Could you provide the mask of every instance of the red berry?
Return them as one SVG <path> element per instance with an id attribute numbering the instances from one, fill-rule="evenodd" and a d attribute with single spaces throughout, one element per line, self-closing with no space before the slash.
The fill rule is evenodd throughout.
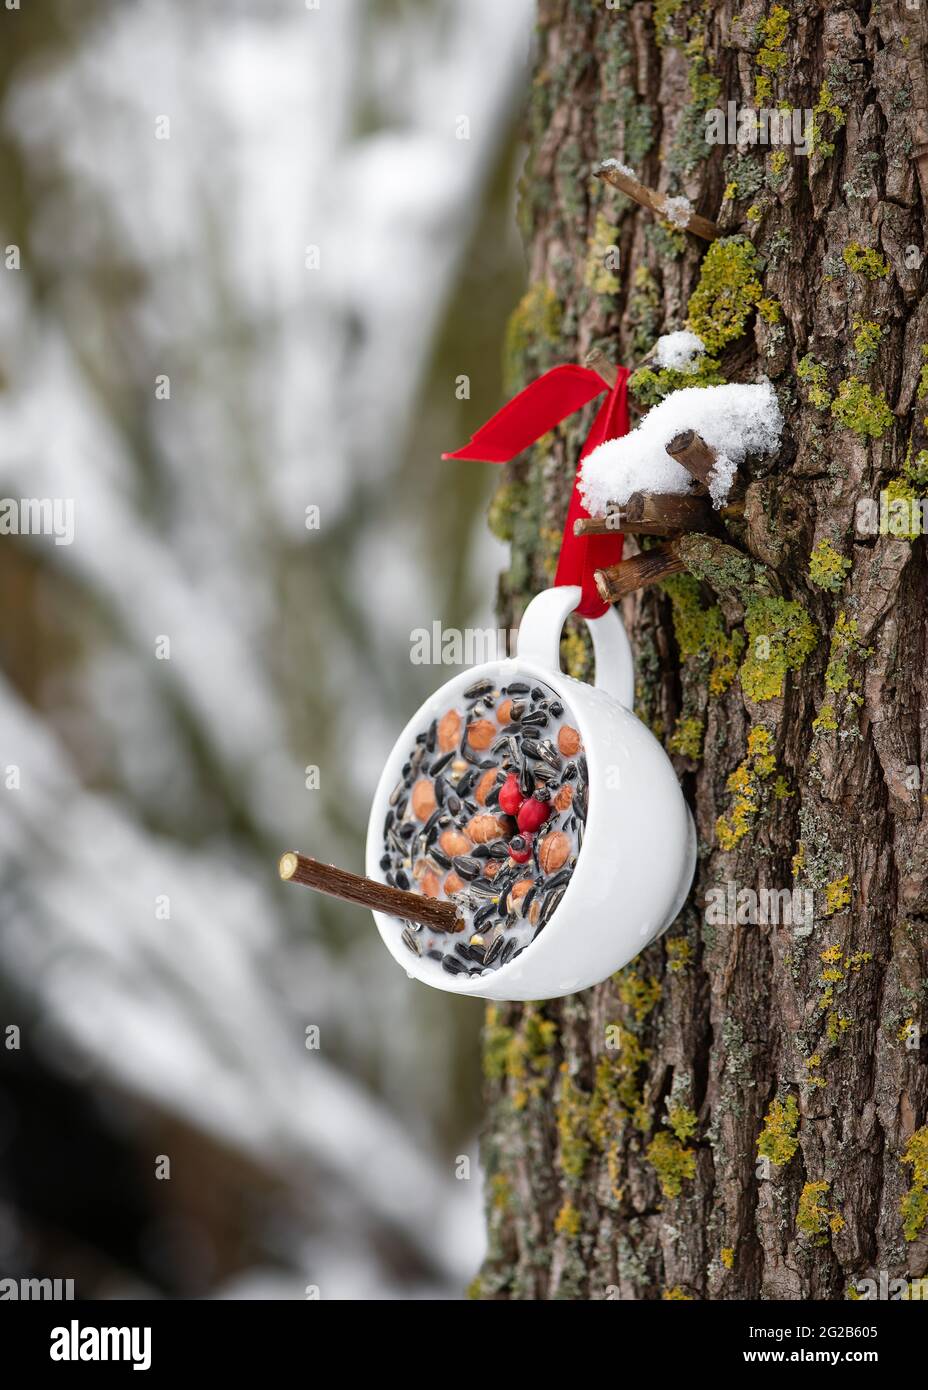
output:
<path id="1" fill-rule="evenodd" d="M 511 772 L 507 777 L 499 793 L 498 803 L 502 811 L 510 815 L 517 815 L 524 799 L 522 795 L 518 777 Z"/>
<path id="2" fill-rule="evenodd" d="M 526 800 L 521 807 L 517 816 L 519 830 L 525 832 L 533 832 L 539 829 L 550 815 L 552 807 L 550 802 L 543 802 L 533 797 Z"/>
<path id="3" fill-rule="evenodd" d="M 532 836 L 526 833 L 515 837 L 509 844 L 509 854 L 513 862 L 520 864 L 529 862 L 532 852 Z"/>

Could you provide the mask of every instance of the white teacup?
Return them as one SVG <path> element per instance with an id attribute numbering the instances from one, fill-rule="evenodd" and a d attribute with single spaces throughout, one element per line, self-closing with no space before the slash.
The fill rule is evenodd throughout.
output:
<path id="1" fill-rule="evenodd" d="M 546 590 L 533 599 L 522 618 L 515 657 L 464 670 L 442 686 L 417 711 L 399 737 L 385 765 L 374 797 L 367 835 L 366 873 L 382 882 L 383 828 L 389 797 L 418 734 L 453 705 L 462 703 L 463 692 L 483 677 L 500 686 L 521 679 L 543 682 L 561 698 L 582 738 L 589 774 L 589 799 L 583 844 L 564 896 L 542 932 L 514 960 L 482 975 L 449 975 L 437 960 L 414 956 L 403 944 L 397 919 L 376 911 L 373 915 L 385 946 L 410 977 L 451 992 L 499 1000 L 534 1000 L 564 996 L 602 982 L 656 939 L 676 919 L 690 889 L 696 862 L 696 831 L 673 767 L 659 742 L 632 712 L 635 666 L 627 636 L 615 608 L 589 622 L 595 654 L 595 687 L 567 676 L 559 668 L 559 643 L 564 622 L 580 601 L 580 588 L 565 586 Z"/>

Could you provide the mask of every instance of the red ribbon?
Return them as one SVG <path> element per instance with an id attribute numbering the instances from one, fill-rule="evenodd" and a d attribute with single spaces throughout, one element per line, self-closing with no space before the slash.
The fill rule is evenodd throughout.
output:
<path id="1" fill-rule="evenodd" d="M 465 447 L 441 457 L 501 463 L 508 461 L 607 389 L 601 377 L 592 370 L 572 363 L 555 367 L 531 383 L 476 432 Z M 579 493 L 579 464 L 595 448 L 608 439 L 620 437 L 629 431 L 627 396 L 628 369 L 618 367 L 616 381 L 597 414 L 578 460 L 577 475 L 570 501 L 554 585 L 580 585 L 583 594 L 576 611 L 587 619 L 601 616 L 610 607 L 600 597 L 593 578 L 594 570 L 617 564 L 622 557 L 623 536 L 619 533 L 600 536 L 575 537 L 574 521 L 589 516 Z"/>

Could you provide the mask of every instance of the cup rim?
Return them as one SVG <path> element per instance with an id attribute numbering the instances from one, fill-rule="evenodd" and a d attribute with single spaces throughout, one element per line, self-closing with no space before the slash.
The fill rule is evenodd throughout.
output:
<path id="1" fill-rule="evenodd" d="M 435 689 L 419 706 L 393 743 L 386 759 L 372 799 L 366 844 L 367 871 L 373 876 L 381 874 L 379 863 L 383 851 L 377 848 L 382 841 L 382 820 L 394 777 L 387 772 L 406 755 L 408 740 L 421 731 L 422 711 L 436 702 L 443 702 L 444 694 L 451 687 L 466 687 L 487 674 L 509 668 L 497 683 L 509 683 L 523 673 L 555 688 L 554 682 L 566 682 L 567 686 L 589 691 L 599 689 L 588 682 L 580 681 L 559 669 L 554 671 L 537 661 L 516 656 L 492 660 L 460 671 Z M 393 958 L 410 977 L 438 989 L 467 996 L 486 997 L 483 992 L 491 982 L 496 986 L 517 962 L 510 961 L 485 975 L 455 976 L 443 970 L 439 962 L 412 956 L 409 963 L 393 951 L 391 943 L 382 929 L 382 922 L 397 922 L 390 914 L 372 911 L 384 944 Z M 599 800 L 590 771 L 589 727 L 586 714 L 565 692 L 565 701 L 569 704 L 573 721 L 580 732 L 588 769 L 588 801 L 586 823 L 590 821 Z M 561 901 L 544 930 L 546 939 L 559 918 L 564 916 L 572 899 L 583 850 L 581 845 L 576 867 Z M 597 692 L 623 709 L 618 700 L 601 689 Z M 534 945 L 532 940 L 524 950 Z"/>

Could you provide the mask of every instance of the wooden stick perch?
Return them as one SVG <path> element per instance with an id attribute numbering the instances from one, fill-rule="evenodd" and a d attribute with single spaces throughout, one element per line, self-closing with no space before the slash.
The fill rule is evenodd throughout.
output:
<path id="1" fill-rule="evenodd" d="M 666 446 L 666 452 L 689 471 L 702 488 L 708 491 L 710 477 L 716 466 L 717 456 L 714 450 L 693 430 L 686 430 L 675 437 Z"/>
<path id="2" fill-rule="evenodd" d="M 294 852 L 287 852 L 279 860 L 279 871 L 281 879 L 310 887 L 325 894 L 403 919 L 419 922 L 438 932 L 454 932 L 464 927 L 453 903 L 441 901 L 386 885 Z"/>
<path id="3" fill-rule="evenodd" d="M 615 603 L 634 591 L 648 586 L 682 571 L 684 567 L 673 542 L 667 542 L 661 545 L 623 561 L 616 566 L 594 571 L 594 578 L 598 591 L 604 602 Z"/>
<path id="4" fill-rule="evenodd" d="M 602 517 L 577 520 L 574 528 L 575 536 L 609 534 L 617 531 L 628 534 L 670 535 L 682 531 L 702 530 L 712 524 L 712 512 L 706 497 L 693 494 L 659 494 L 639 491 L 632 494 L 624 506 L 614 509 Z"/>
<path id="5" fill-rule="evenodd" d="M 594 169 L 594 173 L 618 189 L 640 205 L 666 220 L 675 221 L 668 210 L 668 195 L 651 190 L 630 175 L 623 172 L 611 161 L 605 161 Z M 689 215 L 684 229 L 705 240 L 712 241 L 723 233 L 718 225 L 694 212 Z"/>
<path id="6" fill-rule="evenodd" d="M 617 370 L 600 349 L 594 349 L 587 353 L 584 359 L 584 365 L 594 370 L 610 388 L 614 387 L 617 377 Z"/>

